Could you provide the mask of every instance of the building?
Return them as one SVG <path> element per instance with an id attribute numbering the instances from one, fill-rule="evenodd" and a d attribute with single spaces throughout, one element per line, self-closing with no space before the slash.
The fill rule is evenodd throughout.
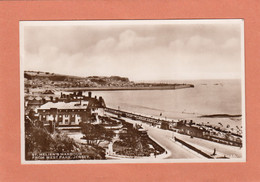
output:
<path id="1" fill-rule="evenodd" d="M 62 92 L 60 97 L 56 97 L 43 95 L 39 96 L 25 96 L 25 113 L 27 116 L 31 109 L 32 110 L 36 111 L 39 121 L 46 125 L 54 125 L 63 127 L 70 126 L 78 126 L 80 122 L 84 122 L 99 123 L 99 116 L 103 116 L 104 114 L 105 103 L 102 97 L 96 98 L 98 97 L 91 97 L 91 92 L 88 93 L 88 96 L 83 95 L 82 92 L 76 92 L 65 95 Z"/>
<path id="2" fill-rule="evenodd" d="M 87 101 L 77 101 L 75 102 L 48 102 L 44 104 L 37 109 L 37 112 L 39 116 L 39 120 L 43 122 L 45 125 L 49 124 L 49 122 L 53 122 L 57 124 L 56 125 L 60 126 L 64 126 L 69 125 L 67 126 L 75 125 L 79 125 L 80 122 L 87 122 L 91 117 L 91 109 L 89 106 L 89 102 Z"/>
<path id="3" fill-rule="evenodd" d="M 41 97 L 37 96 L 27 96 L 26 98 L 25 96 L 25 100 L 24 104 L 25 108 L 25 113 L 28 114 L 31 109 L 34 110 L 39 107 L 44 103 Z"/>

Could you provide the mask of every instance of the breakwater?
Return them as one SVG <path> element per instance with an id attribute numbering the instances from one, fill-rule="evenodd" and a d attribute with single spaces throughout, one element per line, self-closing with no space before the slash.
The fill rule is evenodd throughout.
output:
<path id="1" fill-rule="evenodd" d="M 64 88 L 61 90 L 66 91 L 72 91 L 70 92 L 79 91 L 116 91 L 133 90 L 172 90 L 179 89 L 190 88 L 194 88 L 194 85 L 190 84 L 183 84 L 185 85 L 181 85 L 163 86 L 158 86 L 144 87 L 138 86 L 140 87 L 84 87 L 68 88 Z"/>

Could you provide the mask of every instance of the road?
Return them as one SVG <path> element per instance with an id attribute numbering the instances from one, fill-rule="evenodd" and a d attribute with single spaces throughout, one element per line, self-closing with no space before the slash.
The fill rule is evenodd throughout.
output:
<path id="1" fill-rule="evenodd" d="M 200 150 L 209 155 L 213 154 L 213 151 L 216 150 L 216 154 L 214 157 L 219 158 L 217 157 L 239 158 L 237 159 L 242 158 L 243 148 L 236 147 L 219 143 L 206 140 L 198 138 L 191 138 L 190 136 L 184 135 L 174 132 L 167 130 L 163 130 L 158 128 L 152 127 L 149 125 L 137 120 L 133 120 L 128 118 L 124 118 L 127 122 L 141 124 L 147 131 L 149 136 L 153 139 L 159 144 L 166 149 L 171 153 L 169 157 L 167 158 L 176 159 L 181 159 L 198 158 L 202 158 L 201 154 L 196 153 L 185 147 L 181 146 L 182 145 L 173 141 L 174 136 L 186 142 Z"/>
<path id="2" fill-rule="evenodd" d="M 169 159 L 185 159 L 204 158 L 198 154 L 196 154 L 176 143 L 173 139 L 173 132 L 156 128 L 155 127 L 151 127 L 145 124 L 143 124 L 144 129 L 146 129 L 148 133 L 148 135 L 152 137 L 158 143 L 169 151 L 170 151 L 171 155 L 166 158 Z"/>
<path id="3" fill-rule="evenodd" d="M 173 141 L 173 133 L 172 131 L 164 130 L 150 126 L 139 121 L 136 121 L 126 118 L 123 119 L 127 121 L 127 122 L 141 124 L 143 128 L 147 130 L 148 135 L 169 152 L 172 154 L 168 155 L 166 159 L 197 159 L 204 158 L 204 157 L 188 149 Z"/>
<path id="4" fill-rule="evenodd" d="M 221 157 L 225 156 L 231 158 L 242 158 L 243 149 L 242 149 L 238 147 L 227 145 L 219 143 L 206 140 L 198 138 L 190 138 L 189 136 L 180 134 L 179 133 L 175 133 L 175 136 L 180 139 L 188 143 L 201 150 L 209 155 L 211 155 L 213 152 L 215 148 L 216 150 L 217 157 Z"/>

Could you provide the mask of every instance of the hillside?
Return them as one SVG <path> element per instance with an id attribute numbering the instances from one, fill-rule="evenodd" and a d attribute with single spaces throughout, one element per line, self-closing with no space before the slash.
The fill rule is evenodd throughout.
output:
<path id="1" fill-rule="evenodd" d="M 111 86 L 130 86 L 134 85 L 134 83 L 129 81 L 129 79 L 124 77 L 115 76 L 105 77 L 98 76 L 82 77 L 67 75 L 63 75 L 54 73 L 35 71 L 25 71 L 24 74 L 25 82 L 25 86 L 34 88 L 41 87 L 50 86 L 67 88 L 74 87 L 90 87 Z"/>
<path id="2" fill-rule="evenodd" d="M 167 87 L 183 86 L 188 87 L 193 87 L 193 85 L 185 84 L 175 84 L 155 83 L 136 83 L 132 81 L 125 77 L 115 76 L 105 77 L 107 76 L 96 76 L 82 77 L 52 73 L 47 72 L 33 71 L 25 71 L 24 76 L 25 88 L 105 88 L 123 88 L 138 88 Z"/>

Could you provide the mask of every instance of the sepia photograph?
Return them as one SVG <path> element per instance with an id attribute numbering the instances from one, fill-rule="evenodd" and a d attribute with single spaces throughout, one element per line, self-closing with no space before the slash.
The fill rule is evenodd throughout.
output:
<path id="1" fill-rule="evenodd" d="M 246 162 L 245 84 L 244 59 L 244 23 L 242 19 L 206 19 L 194 20 L 102 20 L 70 21 L 20 21 L 20 65 L 21 125 L 21 164 L 98 163 L 174 163 L 217 162 Z"/>

